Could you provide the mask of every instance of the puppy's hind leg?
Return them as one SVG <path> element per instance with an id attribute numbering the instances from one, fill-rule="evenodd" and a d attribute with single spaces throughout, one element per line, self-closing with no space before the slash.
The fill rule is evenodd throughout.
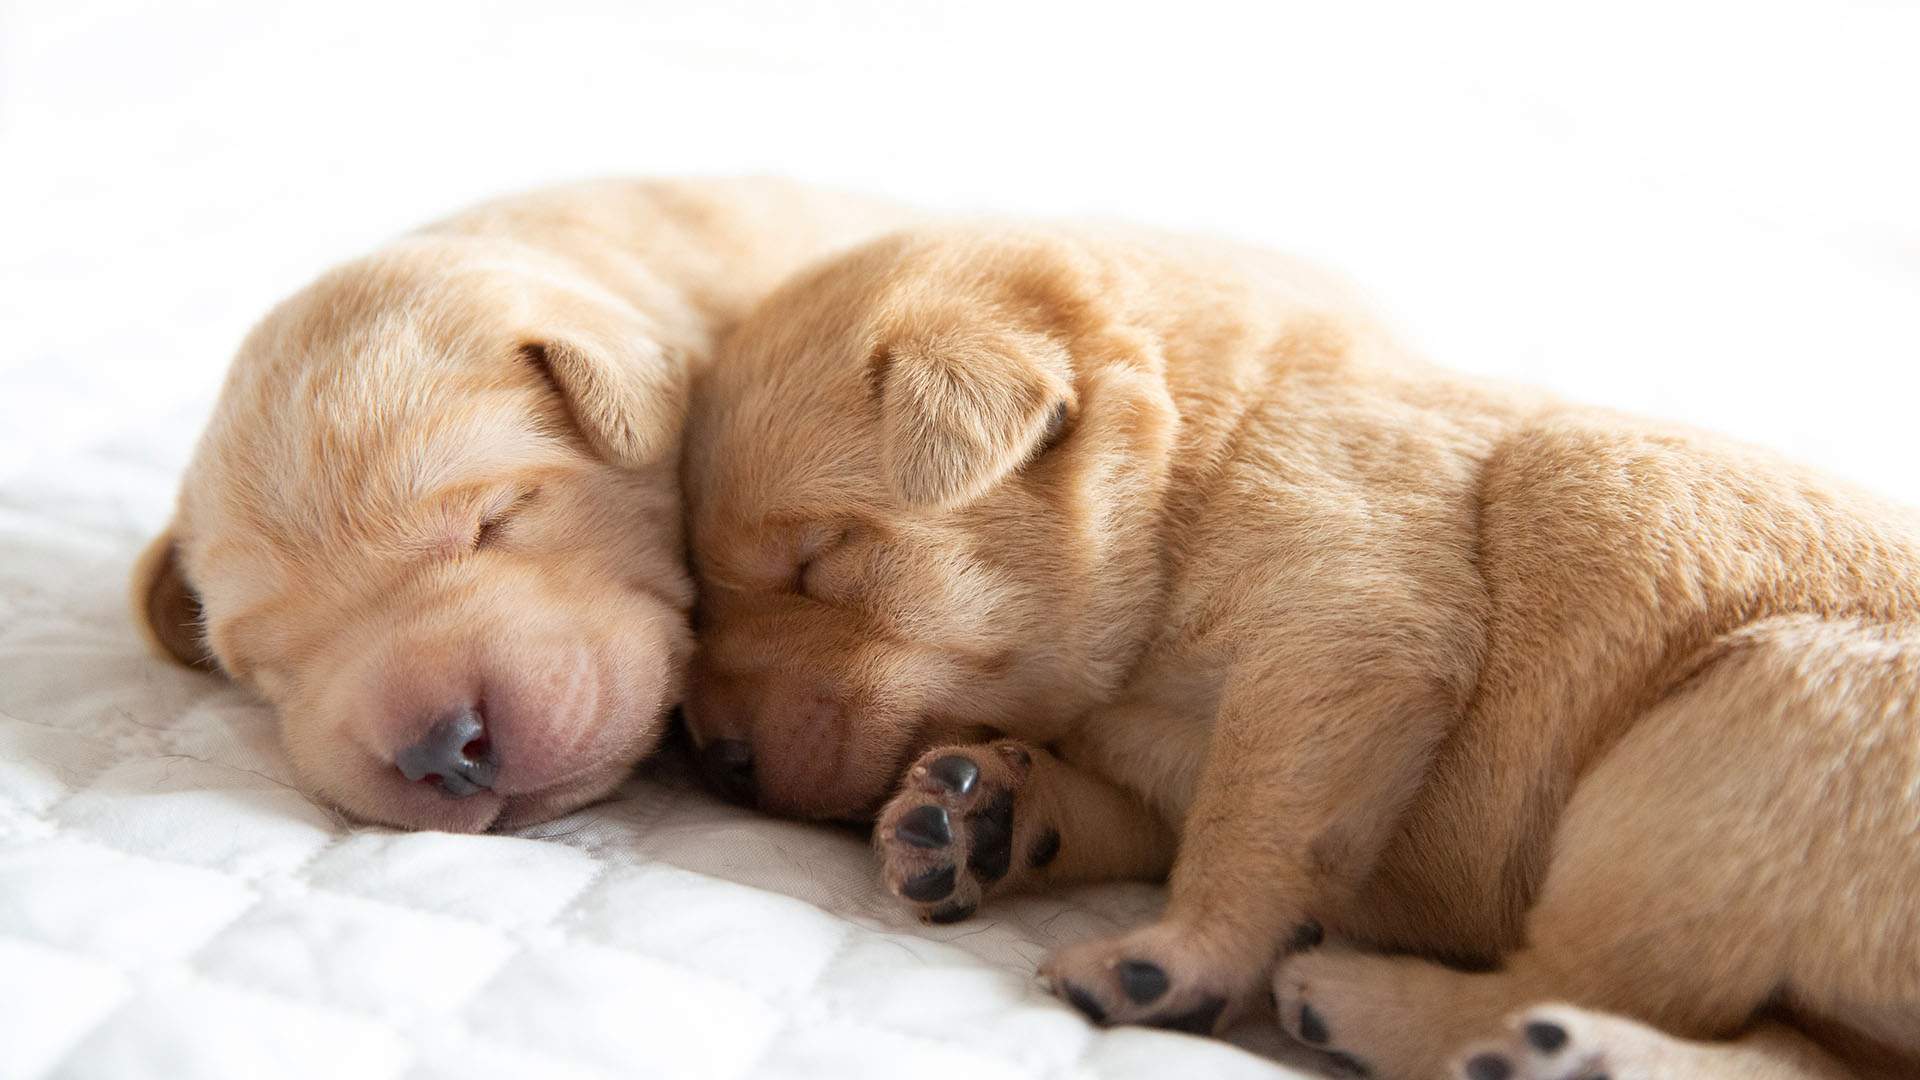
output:
<path id="1" fill-rule="evenodd" d="M 1172 861 L 1173 832 L 1137 798 L 1098 776 L 1063 761 L 1049 751 L 1010 739 L 982 745 L 953 745 L 928 751 L 910 768 L 900 790 L 878 816 L 874 836 L 886 885 L 930 922 L 945 923 L 969 917 L 986 895 L 1087 881 L 1160 879 Z"/>
<path id="2" fill-rule="evenodd" d="M 1640 719 L 1579 782 L 1555 832 L 1554 854 L 1526 927 L 1527 945 L 1492 973 L 1467 974 L 1415 960 L 1323 951 L 1289 961 L 1275 980 L 1282 1022 L 1294 1035 L 1357 1058 L 1383 1076 L 1428 1076 L 1457 1059 L 1478 1080 L 1514 1073 L 1524 1061 L 1517 1053 L 1495 1062 L 1485 1049 L 1460 1059 L 1462 1048 L 1497 1035 L 1506 1016 L 1556 1000 L 1624 1016 L 1688 1040 L 1735 1038 L 1768 1006 L 1783 1007 L 1853 1068 L 1870 1067 L 1824 1029 L 1836 1025 L 1914 1055 L 1899 1075 L 1920 1075 L 1920 829 L 1920 635 L 1797 618 L 1758 624 L 1719 642 L 1709 664 Z M 1597 1027 L 1589 1051 L 1605 1056 L 1604 1040 L 1629 1029 Z M 1822 1076 L 1818 1059 L 1792 1075 Z M 1792 1070 L 1795 1058 L 1776 1056 L 1773 1068 Z"/>
<path id="3" fill-rule="evenodd" d="M 1681 1039 L 1626 1017 L 1551 1004 L 1525 1010 L 1508 1019 L 1506 1037 L 1471 1046 L 1457 1056 L 1449 1075 L 1459 1080 L 1603 1080 L 1851 1080 L 1857 1075 L 1798 1031 L 1779 1023 L 1764 1022 L 1734 1040 L 1710 1042 Z"/>

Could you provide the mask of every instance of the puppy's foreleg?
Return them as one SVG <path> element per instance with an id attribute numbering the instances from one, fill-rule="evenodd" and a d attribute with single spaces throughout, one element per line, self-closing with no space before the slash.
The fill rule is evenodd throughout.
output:
<path id="1" fill-rule="evenodd" d="M 1308 684 L 1297 668 L 1239 679 L 1228 687 L 1181 837 L 1166 913 L 1159 922 L 1128 934 L 1069 947 L 1048 960 L 1045 971 L 1054 989 L 1095 1019 L 1210 1032 L 1255 998 L 1280 952 L 1318 943 L 1322 925 L 1370 872 L 1399 812 L 1409 799 L 1454 706 L 1433 682 L 1350 664 L 1339 681 Z"/>
<path id="2" fill-rule="evenodd" d="M 1049 751 L 1009 739 L 983 745 L 956 745 L 930 750 L 910 768 L 899 792 L 878 817 L 874 835 L 886 885 L 929 921 L 943 923 L 968 917 L 987 895 L 1085 881 L 1134 879 L 1155 880 L 1164 877 L 1173 858 L 1174 833 L 1137 798 L 1096 775 L 1065 762 Z"/>

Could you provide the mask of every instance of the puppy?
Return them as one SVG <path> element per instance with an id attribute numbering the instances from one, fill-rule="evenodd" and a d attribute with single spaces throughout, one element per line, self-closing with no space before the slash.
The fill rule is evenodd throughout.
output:
<path id="1" fill-rule="evenodd" d="M 964 918 L 992 893 L 1094 879 L 1170 875 L 1168 907 L 1156 924 L 1060 950 L 1042 969 L 1054 990 L 1094 1020 L 1212 1032 L 1272 993 L 1287 1031 L 1381 1077 L 1822 1076 L 1920 1061 L 1920 576 L 1920 529 L 1903 513 L 1755 450 L 1429 369 L 1375 327 L 1344 287 L 1274 255 L 1112 232 L 983 227 L 913 231 L 868 245 L 783 287 L 742 326 L 697 385 L 684 466 L 703 632 L 687 717 L 706 754 L 749 770 L 759 804 L 799 816 L 876 818 L 886 885 L 932 922 Z"/>
<path id="2" fill-rule="evenodd" d="M 688 379 L 722 333 L 789 271 L 827 251 L 907 220 L 896 210 L 775 181 L 602 182 L 485 204 L 332 271 L 272 311 L 244 342 L 182 484 L 176 518 L 134 568 L 131 600 L 138 620 L 164 654 L 226 673 L 274 703 L 293 770 L 310 793 L 370 822 L 468 832 L 547 819 L 605 795 L 657 741 L 683 686 L 692 587 L 684 563 L 677 466 Z"/>

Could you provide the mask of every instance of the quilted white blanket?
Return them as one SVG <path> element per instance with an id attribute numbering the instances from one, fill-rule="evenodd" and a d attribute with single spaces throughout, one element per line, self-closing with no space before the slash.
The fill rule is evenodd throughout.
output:
<path id="1" fill-rule="evenodd" d="M 387 3 L 131 5 L 74 0 L 0 12 L 0 1077 L 800 1077 L 1281 1076 L 1278 1041 L 1254 1028 L 1232 1044 L 1148 1031 L 1098 1032 L 1036 989 L 1031 971 L 1049 946 L 1149 917 L 1158 891 L 1120 886 L 994 904 L 956 927 L 922 928 L 880 893 L 861 837 L 764 819 L 714 802 L 668 761 L 633 779 L 616 800 L 517 836 L 412 835 L 353 828 L 291 790 L 267 711 L 235 689 L 144 656 L 121 607 L 122 581 L 137 545 L 165 519 L 175 479 L 234 343 L 265 306 L 328 263 L 455 205 L 503 189 L 584 174 L 776 169 L 952 206 L 1111 213 L 1221 229 L 1338 257 L 1379 286 L 1440 356 L 1605 401 L 1695 419 L 1781 445 L 1910 497 L 1920 281 L 1920 174 L 1906 111 L 1919 96 L 1912 12 L 1815 4 L 1732 29 L 1663 6 L 1659 27 L 1538 25 L 1536 4 L 1466 16 L 1454 5 L 1371 12 L 1336 4 L 1249 17 L 1247 4 L 1183 3 L 1180 33 L 1103 8 L 1098 27 L 1027 4 L 700 4 L 396 5 Z M 1543 34 L 1541 47 L 1515 48 L 1499 34 Z M 1151 79 L 1118 72 L 1150 56 Z"/>

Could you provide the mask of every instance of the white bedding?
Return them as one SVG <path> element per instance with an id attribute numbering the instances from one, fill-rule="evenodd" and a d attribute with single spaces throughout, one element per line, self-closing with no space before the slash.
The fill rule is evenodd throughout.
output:
<path id="1" fill-rule="evenodd" d="M 1449 363 L 1546 382 L 1578 396 L 1699 421 L 1789 449 L 1909 499 L 1919 496 L 1910 421 L 1920 369 L 1920 175 L 1912 129 L 1920 19 L 1911 9 L 1811 3 L 1733 26 L 1670 6 L 1581 26 L 1540 24 L 1537 4 L 1487 9 L 1272 8 L 1249 25 L 1245 5 L 1183 4 L 1179 26 L 1104 12 L 1096 21 L 1027 6 L 741 3 L 502 6 L 43 3 L 5 8 L 0 29 L 0 1076 L 304 1076 L 1286 1076 L 1273 1061 L 1219 1042 L 1144 1031 L 1096 1032 L 1036 989 L 1030 974 L 1047 947 L 1147 918 L 1158 891 L 1120 886 L 992 904 L 970 923 L 925 929 L 882 896 L 859 837 L 760 818 L 710 800 L 669 763 L 647 770 L 610 802 L 518 836 L 459 837 L 352 828 L 291 790 L 267 712 L 232 687 L 146 658 L 122 610 L 122 583 L 136 546 L 164 521 L 176 477 L 235 341 L 266 305 L 330 262 L 475 196 L 592 173 L 781 170 L 948 206 L 1112 213 L 1235 232 L 1334 258 L 1389 296 L 1414 333 Z M 1256 1028 L 1239 1038 L 1266 1056 L 1280 1044 Z"/>

